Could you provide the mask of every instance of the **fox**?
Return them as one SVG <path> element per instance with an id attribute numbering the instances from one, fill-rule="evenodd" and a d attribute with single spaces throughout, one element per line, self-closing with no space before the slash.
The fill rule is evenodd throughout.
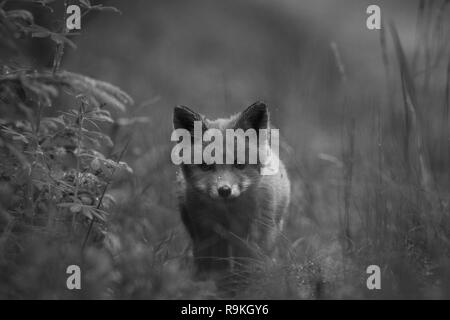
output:
<path id="1" fill-rule="evenodd" d="M 184 164 L 180 164 L 177 174 L 177 196 L 181 219 L 191 239 L 193 258 L 197 273 L 208 274 L 231 271 L 240 266 L 244 266 L 262 256 L 269 257 L 273 254 L 277 238 L 283 229 L 290 201 L 290 181 L 285 167 L 277 155 L 270 155 L 278 157 L 278 171 L 271 175 L 261 175 L 260 171 L 263 164 L 260 160 L 255 164 L 235 162 L 231 164 Z M 175 106 L 173 114 L 173 129 L 185 129 L 192 133 L 195 121 L 201 121 L 203 130 L 218 129 L 223 132 L 227 129 L 256 129 L 271 129 L 269 110 L 264 102 L 258 101 L 239 113 L 226 118 L 211 120 L 185 106 Z"/>

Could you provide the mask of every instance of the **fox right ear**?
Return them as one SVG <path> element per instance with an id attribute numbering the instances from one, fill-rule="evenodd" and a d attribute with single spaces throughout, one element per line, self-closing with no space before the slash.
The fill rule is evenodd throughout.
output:
<path id="1" fill-rule="evenodd" d="M 269 124 L 269 112 L 267 107 L 265 103 L 261 101 L 258 101 L 253 104 L 243 111 L 238 118 L 235 127 L 238 128 L 247 129 L 251 128 L 256 130 L 268 128 Z"/>
<path id="2" fill-rule="evenodd" d="M 202 117 L 197 113 L 193 111 L 187 107 L 183 106 L 176 106 L 174 109 L 173 117 L 173 121 L 174 129 L 178 129 L 180 128 L 185 129 L 191 132 L 193 132 L 194 128 L 194 121 L 203 121 Z"/>

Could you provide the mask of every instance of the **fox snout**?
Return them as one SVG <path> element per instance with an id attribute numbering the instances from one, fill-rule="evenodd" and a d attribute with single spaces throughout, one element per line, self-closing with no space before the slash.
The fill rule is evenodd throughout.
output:
<path id="1" fill-rule="evenodd" d="M 221 197 L 226 198 L 228 198 L 231 194 L 231 188 L 227 185 L 223 185 L 218 188 L 218 193 Z"/>
<path id="2" fill-rule="evenodd" d="M 219 174 L 217 177 L 217 181 L 214 187 L 217 190 L 214 190 L 214 194 L 217 194 L 217 196 L 224 199 L 235 198 L 239 196 L 241 192 L 239 186 L 237 182 L 233 182 L 232 179 L 228 179 L 227 175 L 226 174 L 222 175 Z"/>

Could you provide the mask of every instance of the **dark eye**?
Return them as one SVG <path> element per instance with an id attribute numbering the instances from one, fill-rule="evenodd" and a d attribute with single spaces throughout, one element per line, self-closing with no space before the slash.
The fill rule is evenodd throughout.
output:
<path id="1" fill-rule="evenodd" d="M 214 164 L 209 164 L 209 165 L 205 163 L 203 163 L 199 165 L 200 169 L 204 171 L 208 171 L 214 169 Z"/>
<path id="2" fill-rule="evenodd" d="M 243 164 L 235 163 L 234 165 L 237 169 L 241 170 L 245 168 L 245 164 Z"/>

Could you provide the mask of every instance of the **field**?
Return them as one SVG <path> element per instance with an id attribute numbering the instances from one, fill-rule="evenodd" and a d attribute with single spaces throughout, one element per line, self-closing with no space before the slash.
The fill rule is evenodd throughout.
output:
<path id="1" fill-rule="evenodd" d="M 281 156 L 290 176 L 292 191 L 289 218 L 278 245 L 283 254 L 279 259 L 263 259 L 236 298 L 255 299 L 450 299 L 450 18 L 450 1 L 314 1 L 206 1 L 116 1 L 103 1 L 104 8 L 84 5 L 81 32 L 64 37 L 62 0 L 43 4 L 7 1 L 0 5 L 0 149 L 0 299 L 219 299 L 224 297 L 213 282 L 194 278 L 190 241 L 178 214 L 175 191 L 176 166 L 170 160 L 173 106 L 183 104 L 213 119 L 237 113 L 258 100 L 265 100 L 282 138 Z M 371 4 L 380 5 L 383 21 L 381 30 L 368 30 L 366 8 Z M 67 266 L 76 264 L 82 269 L 82 290 L 67 290 Z M 370 264 L 381 268 L 381 290 L 368 290 L 366 284 Z"/>

